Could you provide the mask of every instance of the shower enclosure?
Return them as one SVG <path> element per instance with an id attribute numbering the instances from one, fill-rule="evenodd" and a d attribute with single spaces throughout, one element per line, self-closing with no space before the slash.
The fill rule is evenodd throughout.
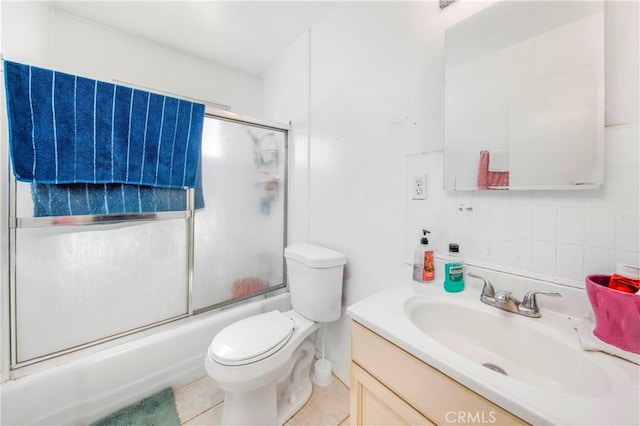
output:
<path id="1" fill-rule="evenodd" d="M 287 126 L 243 118 L 229 112 L 208 110 L 204 122 L 201 165 L 204 208 L 195 209 L 194 190 L 189 190 L 184 211 L 144 212 L 130 214 L 34 217 L 30 185 L 11 178 L 6 186 L 9 192 L 9 245 L 10 249 L 9 318 L 10 348 L 10 368 L 14 370 L 165 323 L 188 317 L 248 298 L 285 288 L 283 252 L 286 243 L 287 181 Z"/>

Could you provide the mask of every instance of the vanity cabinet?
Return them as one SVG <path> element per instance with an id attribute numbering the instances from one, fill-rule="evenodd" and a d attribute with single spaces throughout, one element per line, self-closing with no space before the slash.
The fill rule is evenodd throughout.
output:
<path id="1" fill-rule="evenodd" d="M 527 423 L 477 394 L 358 323 L 352 320 L 351 335 L 351 424 L 356 425 L 427 425 L 440 424 L 444 425 L 461 424 L 467 425 L 476 424 L 522 425 Z"/>

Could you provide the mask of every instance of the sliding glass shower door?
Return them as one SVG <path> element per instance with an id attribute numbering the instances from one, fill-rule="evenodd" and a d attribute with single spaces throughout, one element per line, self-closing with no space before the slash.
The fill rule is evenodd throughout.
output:
<path id="1" fill-rule="evenodd" d="M 208 116 L 205 120 L 202 153 L 203 189 L 206 206 L 204 210 L 196 212 L 195 231 L 194 310 L 199 311 L 219 305 L 233 299 L 267 291 L 284 284 L 283 254 L 286 235 L 285 201 L 286 197 L 286 132 L 281 129 L 225 120 Z"/>
<path id="2" fill-rule="evenodd" d="M 286 199 L 287 129 L 244 119 L 225 113 L 205 116 L 201 165 L 204 208 L 197 209 L 189 202 L 184 211 L 122 215 L 34 217 L 29 185 L 21 182 L 11 182 L 11 301 L 11 366 L 17 368 L 138 331 L 280 288 L 285 287 L 283 254 L 286 238 Z"/>

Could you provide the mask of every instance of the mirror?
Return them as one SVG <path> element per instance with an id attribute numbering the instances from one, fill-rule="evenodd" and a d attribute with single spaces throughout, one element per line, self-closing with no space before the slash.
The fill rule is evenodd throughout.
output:
<path id="1" fill-rule="evenodd" d="M 511 189 L 595 189 L 603 187 L 604 175 L 604 5 L 602 1 L 558 2 L 514 2 L 500 1 L 446 30 L 445 35 L 445 111 L 444 186 L 446 190 Z"/>

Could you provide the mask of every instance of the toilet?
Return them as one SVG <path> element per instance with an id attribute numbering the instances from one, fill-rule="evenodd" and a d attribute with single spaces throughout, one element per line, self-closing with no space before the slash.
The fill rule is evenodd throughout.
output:
<path id="1" fill-rule="evenodd" d="M 346 256 L 336 251 L 310 244 L 296 244 L 286 248 L 284 252 L 292 309 L 286 312 L 272 311 L 248 317 L 226 327 L 217 334 L 210 345 L 205 360 L 206 371 L 220 389 L 225 391 L 222 421 L 224 425 L 282 425 L 310 399 L 312 388 L 310 372 L 315 351 L 314 345 L 309 336 L 324 323 L 335 321 L 340 317 L 341 311 L 343 268 L 346 262 Z"/>

